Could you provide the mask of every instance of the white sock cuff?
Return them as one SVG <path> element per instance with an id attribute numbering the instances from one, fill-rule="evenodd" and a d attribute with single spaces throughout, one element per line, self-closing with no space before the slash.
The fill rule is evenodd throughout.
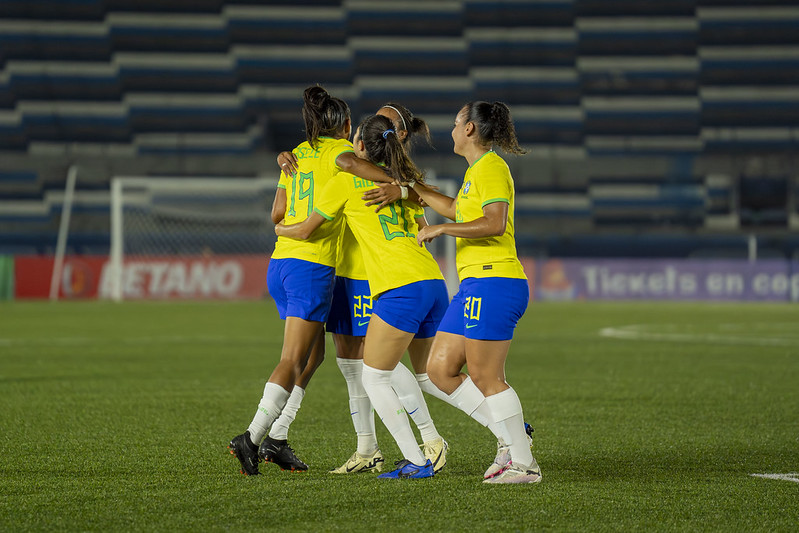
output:
<path id="1" fill-rule="evenodd" d="M 504 391 L 487 397 L 486 399 L 493 415 L 495 422 L 500 422 L 508 419 L 516 415 L 522 414 L 522 407 L 518 396 L 513 388 L 510 387 Z"/>
<path id="2" fill-rule="evenodd" d="M 297 400 L 301 402 L 304 397 L 305 393 L 305 391 L 302 387 L 295 385 L 292 391 L 288 401 Z"/>
<path id="3" fill-rule="evenodd" d="M 349 359 L 336 357 L 336 361 L 338 366 L 345 378 L 360 376 L 362 372 L 363 362 L 361 359 Z"/>
<path id="4" fill-rule="evenodd" d="M 474 413 L 486 398 L 473 382 L 470 377 L 467 377 L 450 396 L 458 407 L 470 416 Z"/>
<path id="5" fill-rule="evenodd" d="M 390 385 L 391 377 L 394 371 L 392 370 L 382 370 L 368 366 L 365 362 L 362 365 L 362 379 L 365 381 L 369 380 L 371 382 L 384 382 Z"/>
<path id="6" fill-rule="evenodd" d="M 264 391 L 263 397 L 276 400 L 275 402 L 278 406 L 282 406 L 287 400 L 290 397 L 291 393 L 278 384 L 270 382 L 267 382 L 265 386 Z"/>

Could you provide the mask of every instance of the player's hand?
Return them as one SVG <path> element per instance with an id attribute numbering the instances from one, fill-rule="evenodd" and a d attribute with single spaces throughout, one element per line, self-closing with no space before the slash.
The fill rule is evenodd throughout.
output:
<path id="1" fill-rule="evenodd" d="M 375 183 L 378 187 L 365 192 L 362 197 L 362 200 L 366 200 L 366 206 L 369 206 L 379 204 L 375 211 L 378 212 L 384 207 L 401 199 L 401 190 L 399 185 Z"/>
<path id="2" fill-rule="evenodd" d="M 281 236 L 285 227 L 284 221 L 281 220 L 279 223 L 274 226 L 274 231 L 277 236 Z"/>
<path id="3" fill-rule="evenodd" d="M 296 157 L 293 153 L 288 151 L 285 151 L 280 153 L 277 157 L 277 162 L 280 166 L 282 171 L 291 176 L 295 175 L 298 170 L 298 161 Z"/>
<path id="4" fill-rule="evenodd" d="M 430 226 L 426 226 L 420 229 L 417 235 L 417 243 L 421 246 L 426 242 L 430 242 L 437 237 L 443 234 L 443 229 L 441 225 L 434 225 Z"/>

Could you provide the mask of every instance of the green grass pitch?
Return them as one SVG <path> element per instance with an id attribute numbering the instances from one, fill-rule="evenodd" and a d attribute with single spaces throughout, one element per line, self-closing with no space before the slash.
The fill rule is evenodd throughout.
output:
<path id="1" fill-rule="evenodd" d="M 246 429 L 281 348 L 282 325 L 271 302 L 207 303 L 15 303 L 0 304 L 0 531 L 465 531 L 565 530 L 570 531 L 796 531 L 799 526 L 799 482 L 751 475 L 799 473 L 799 306 L 751 304 L 592 303 L 532 304 L 518 327 L 507 365 L 509 380 L 521 398 L 527 420 L 535 426 L 534 451 L 543 472 L 543 483 L 530 486 L 483 486 L 481 475 L 493 458 L 496 445 L 489 432 L 456 410 L 428 396 L 437 428 L 452 446 L 446 468 L 431 480 L 378 480 L 372 475 L 334 476 L 326 472 L 344 461 L 355 447 L 346 393 L 329 341 L 327 359 L 311 385 L 288 438 L 299 456 L 312 466 L 308 473 L 281 472 L 275 465 L 262 465 L 263 476 L 249 478 L 238 474 L 238 463 L 224 448 L 230 438 Z M 378 421 L 378 436 L 388 464 L 401 458 L 396 444 Z"/>

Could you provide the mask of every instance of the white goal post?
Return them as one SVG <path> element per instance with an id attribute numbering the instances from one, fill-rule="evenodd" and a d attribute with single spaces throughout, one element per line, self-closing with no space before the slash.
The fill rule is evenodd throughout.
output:
<path id="1" fill-rule="evenodd" d="M 101 281 L 101 295 L 112 299 L 185 297 L 192 298 L 236 297 L 241 293 L 231 287 L 245 275 L 228 263 L 219 263 L 220 258 L 236 257 L 238 263 L 257 261 L 263 264 L 274 248 L 275 237 L 270 211 L 278 181 L 275 177 L 245 178 L 204 177 L 200 178 L 119 176 L 111 179 L 111 232 L 110 261 Z M 455 262 L 455 239 L 446 237 L 434 240 L 428 247 L 441 264 L 451 295 L 457 290 L 458 283 Z M 453 197 L 457 190 L 455 183 L 448 181 L 433 181 L 445 193 Z M 439 215 L 427 208 L 427 220 L 432 224 L 445 221 Z"/>
<path id="2" fill-rule="evenodd" d="M 245 255 L 267 257 L 273 248 L 275 237 L 269 213 L 277 184 L 277 178 L 199 178 L 167 177 L 114 177 L 111 182 L 111 228 L 109 278 L 106 282 L 112 299 L 118 301 L 125 299 L 132 275 L 125 263 L 132 258 L 177 258 L 186 257 L 211 258 L 220 255 Z M 208 279 L 199 279 L 196 283 L 207 284 Z M 196 277 L 202 277 L 204 273 L 191 272 Z"/>

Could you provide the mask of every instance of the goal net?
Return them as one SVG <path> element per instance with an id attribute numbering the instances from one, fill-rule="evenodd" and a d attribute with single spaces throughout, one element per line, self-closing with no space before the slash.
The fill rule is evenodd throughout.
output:
<path id="1" fill-rule="evenodd" d="M 275 236 L 269 213 L 278 179 L 130 177 L 116 177 L 111 182 L 111 258 L 107 274 L 100 288 L 114 300 L 145 298 L 257 298 L 263 296 L 267 259 L 274 246 Z"/>
<path id="2" fill-rule="evenodd" d="M 270 216 L 271 207 L 277 185 L 277 178 L 183 178 L 161 177 L 114 177 L 111 183 L 111 256 L 100 283 L 100 296 L 119 301 L 129 299 L 252 299 L 266 297 L 266 268 L 276 239 Z M 452 295 L 457 287 L 454 238 L 438 238 L 427 246 L 441 265 Z M 444 193 L 453 196 L 456 190 L 454 183 L 443 181 L 437 184 Z M 444 221 L 434 211 L 426 209 L 428 221 L 432 224 Z"/>

